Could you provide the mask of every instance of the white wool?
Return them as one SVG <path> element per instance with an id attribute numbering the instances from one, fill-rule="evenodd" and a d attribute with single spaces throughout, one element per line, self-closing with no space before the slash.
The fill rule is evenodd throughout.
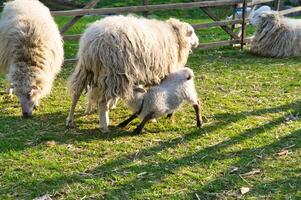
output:
<path id="1" fill-rule="evenodd" d="M 292 19 L 285 17 L 281 16 L 278 12 L 263 12 L 258 18 L 256 24 L 256 31 L 255 35 L 251 44 L 251 52 L 258 55 L 270 57 L 278 57 L 301 56 L 301 19 Z"/>
<path id="2" fill-rule="evenodd" d="M 146 93 L 135 92 L 134 98 L 130 101 L 128 103 L 133 111 L 136 112 L 140 109 L 141 104 L 143 100 L 143 103 L 141 112 L 139 116 L 142 120 L 150 113 L 154 113 L 154 118 L 157 118 L 166 114 L 170 114 L 174 112 L 179 108 L 183 101 L 187 101 L 189 103 L 194 105 L 198 103 L 197 93 L 195 87 L 193 79 L 194 74 L 192 70 L 188 68 L 184 68 L 170 74 L 162 81 L 160 85 L 151 87 Z"/>
<path id="3" fill-rule="evenodd" d="M 163 21 L 132 16 L 110 16 L 91 24 L 84 33 L 80 41 L 80 45 L 78 54 L 79 58 L 75 71 L 70 77 L 69 86 L 70 90 L 73 94 L 73 103 L 67 121 L 67 126 L 73 125 L 73 116 L 74 110 L 78 97 L 83 90 L 88 84 L 98 95 L 98 102 L 100 110 L 100 117 L 101 125 L 106 132 L 109 118 L 108 120 L 108 112 L 113 102 L 118 98 L 128 99 L 132 97 L 133 93 L 132 88 L 137 84 L 150 85 L 159 84 L 162 79 L 167 75 L 177 70 L 186 64 L 190 50 L 198 45 L 198 39 L 194 32 L 193 28 L 188 24 L 175 19 Z"/>
<path id="4" fill-rule="evenodd" d="M 0 73 L 7 74 L 9 80 L 12 84 L 21 104 L 23 112 L 31 114 L 33 106 L 38 105 L 41 98 L 50 93 L 53 81 L 59 71 L 60 71 L 64 55 L 62 38 L 56 25 L 50 13 L 49 9 L 37 0 L 15 0 L 5 4 L 0 23 Z"/>

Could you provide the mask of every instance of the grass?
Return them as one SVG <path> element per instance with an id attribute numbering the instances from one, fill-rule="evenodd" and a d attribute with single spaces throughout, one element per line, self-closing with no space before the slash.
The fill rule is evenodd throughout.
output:
<path id="1" fill-rule="evenodd" d="M 35 118 L 26 120 L 20 118 L 20 109 L 16 98 L 11 99 L 3 92 L 8 85 L 4 77 L 0 78 L 0 155 L 0 199 L 29 199 L 48 194 L 54 199 L 198 199 L 234 199 L 300 199 L 301 164 L 301 121 L 292 117 L 301 113 L 300 89 L 301 85 L 301 58 L 279 59 L 272 59 L 252 56 L 247 49 L 241 52 L 236 48 L 227 47 L 213 50 L 196 50 L 190 57 L 188 64 L 196 73 L 195 80 L 199 96 L 203 104 L 203 113 L 205 123 L 202 129 L 197 129 L 192 107 L 185 104 L 171 121 L 163 118 L 147 125 L 143 134 L 138 136 L 132 136 L 131 132 L 140 120 L 134 121 L 128 129 L 118 129 L 114 127 L 130 114 L 121 101 L 116 109 L 111 112 L 111 133 L 105 134 L 98 131 L 98 114 L 84 116 L 85 100 L 82 96 L 76 112 L 76 128 L 69 130 L 64 125 L 71 100 L 66 89 L 66 80 L 75 65 L 65 65 L 55 83 L 52 93 L 49 97 L 42 100 L 41 107 L 35 114 Z M 198 32 L 201 41 L 217 40 L 226 37 L 217 28 Z M 72 57 L 76 51 L 77 44 L 73 42 L 65 42 L 66 57 Z M 70 33 L 77 33 L 82 31 L 87 23 L 96 20 L 92 17 L 83 19 Z M 241 187 L 249 187 L 251 191 L 241 196 L 239 191 Z M 257 174 L 249 176 L 242 175 L 253 170 L 261 170 Z M 288 147 L 289 154 L 281 156 L 277 154 Z M 194 19 L 179 16 L 188 21 L 200 21 L 208 19 Z M 58 23 L 62 25 L 66 18 L 58 18 Z M 237 173 L 231 173 L 232 166 L 238 168 Z"/>

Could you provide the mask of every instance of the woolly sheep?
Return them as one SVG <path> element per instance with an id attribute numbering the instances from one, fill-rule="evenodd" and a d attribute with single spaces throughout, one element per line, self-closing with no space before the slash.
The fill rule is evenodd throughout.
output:
<path id="1" fill-rule="evenodd" d="M 264 12 L 256 18 L 253 22 L 257 29 L 255 35 L 251 44 L 251 52 L 258 55 L 270 57 L 278 57 L 301 56 L 301 20 L 297 19 L 292 19 L 282 16 L 277 12 L 270 11 L 272 12 Z"/>
<path id="2" fill-rule="evenodd" d="M 15 0 L 5 4 L 0 23 L 0 73 L 7 74 L 9 80 L 12 84 L 14 91 L 20 102 L 23 116 L 28 117 L 32 115 L 33 110 L 39 103 L 40 99 L 50 93 L 53 81 L 60 70 L 62 65 L 64 56 L 62 39 L 57 26 L 54 21 L 50 13 L 49 9 L 37 0 Z"/>
<path id="3" fill-rule="evenodd" d="M 80 41 L 80 45 L 78 54 L 79 58 L 76 68 L 69 81 L 69 87 L 73 97 L 72 103 L 66 123 L 67 127 L 73 126 L 75 108 L 83 89 L 90 85 L 94 91 L 98 90 L 99 96 L 98 102 L 100 121 L 103 133 L 108 131 L 109 116 L 108 115 L 110 106 L 118 98 L 129 99 L 133 95 L 132 87 L 137 84 L 150 85 L 158 84 L 166 75 L 178 69 L 186 63 L 191 49 L 198 46 L 198 39 L 191 25 L 179 21 L 175 19 L 170 19 L 164 22 L 152 19 L 148 19 L 131 16 L 110 16 L 91 24 L 84 33 Z"/>
<path id="4" fill-rule="evenodd" d="M 184 100 L 192 104 L 194 108 L 196 113 L 197 127 L 201 127 L 200 106 L 197 98 L 197 94 L 193 80 L 194 75 L 192 70 L 188 68 L 184 68 L 179 70 L 168 75 L 162 82 L 159 86 L 154 86 L 149 89 L 146 93 L 143 89 L 139 88 L 134 90 L 135 96 L 127 103 L 130 107 L 135 113 L 129 118 L 123 122 L 119 124 L 119 127 L 124 127 L 134 119 L 139 116 L 143 120 L 140 124 L 134 131 L 135 134 L 139 134 L 142 130 L 145 125 L 149 120 L 158 118 L 166 114 L 169 118 L 178 109 Z"/>

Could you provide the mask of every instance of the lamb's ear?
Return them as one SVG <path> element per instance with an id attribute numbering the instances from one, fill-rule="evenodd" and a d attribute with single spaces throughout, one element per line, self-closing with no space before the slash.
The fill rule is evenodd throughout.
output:
<path id="1" fill-rule="evenodd" d="M 145 93 L 147 91 L 143 88 L 138 87 L 133 89 L 135 90 L 133 91 L 140 93 Z"/>
<path id="2" fill-rule="evenodd" d="M 192 75 L 189 73 L 185 76 L 187 76 L 187 80 L 191 80 L 192 79 Z"/>

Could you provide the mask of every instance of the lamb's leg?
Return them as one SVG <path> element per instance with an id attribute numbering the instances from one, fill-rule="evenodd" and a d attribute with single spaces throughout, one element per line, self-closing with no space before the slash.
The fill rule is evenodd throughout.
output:
<path id="1" fill-rule="evenodd" d="M 137 112 L 135 113 L 127 119 L 119 124 L 118 127 L 124 127 L 128 125 L 131 121 L 138 117 L 138 113 Z"/>
<path id="2" fill-rule="evenodd" d="M 69 127 L 73 127 L 74 125 L 74 116 L 75 108 L 80 97 L 80 95 L 82 91 L 83 90 L 79 91 L 77 92 L 79 93 L 75 93 L 73 96 L 72 104 L 67 118 L 66 121 L 66 125 L 69 129 Z"/>
<path id="3" fill-rule="evenodd" d="M 149 113 L 137 127 L 133 132 L 133 134 L 140 134 L 142 130 L 147 122 L 154 118 L 154 112 L 150 112 L 152 113 Z"/>
<path id="4" fill-rule="evenodd" d="M 101 131 L 104 133 L 108 132 L 109 131 L 108 127 L 109 121 L 109 112 L 111 100 L 107 101 L 99 101 L 99 115 Z"/>
<path id="5" fill-rule="evenodd" d="M 171 114 L 167 114 L 167 118 L 171 119 L 171 118 L 173 115 L 173 113 L 169 113 Z"/>
<path id="6" fill-rule="evenodd" d="M 198 101 L 195 105 L 194 103 L 193 105 L 196 115 L 197 126 L 199 129 L 202 125 L 202 123 L 200 111 L 200 106 Z"/>

